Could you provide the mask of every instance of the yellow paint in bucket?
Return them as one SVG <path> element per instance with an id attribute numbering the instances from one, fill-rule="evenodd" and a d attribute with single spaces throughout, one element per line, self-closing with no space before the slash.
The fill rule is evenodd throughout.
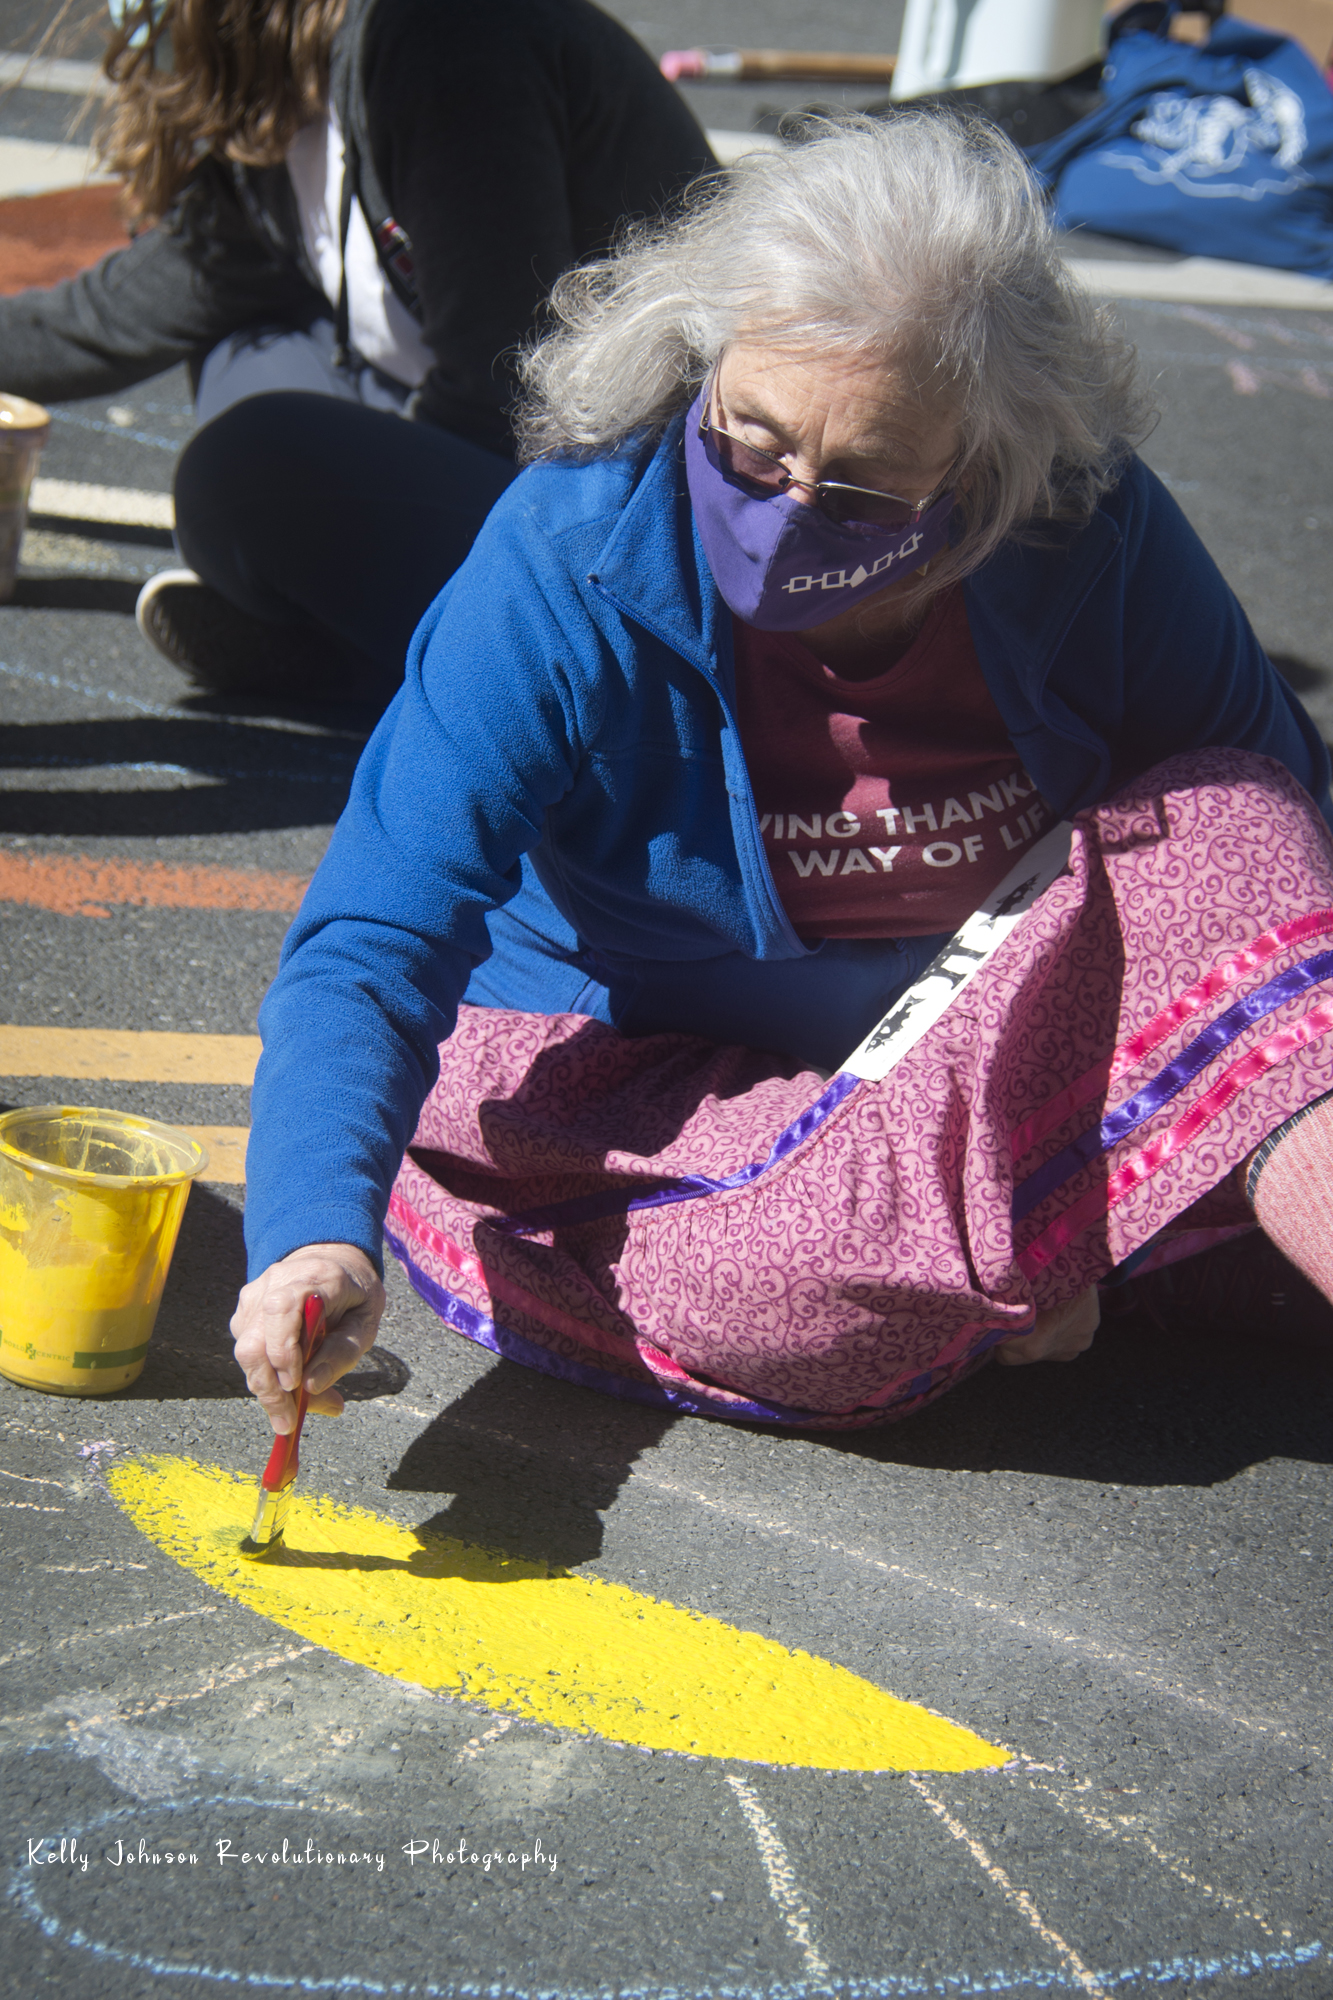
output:
<path id="1" fill-rule="evenodd" d="M 142 1370 L 191 1181 L 209 1162 L 199 1142 L 162 1124 L 113 1110 L 46 1106 L 17 1110 L 0 1117 L 0 1372 L 26 1386 L 64 1394 L 102 1395 L 129 1386 Z"/>
<path id="2" fill-rule="evenodd" d="M 253 1611 L 330 1651 L 384 1675 L 484 1705 L 499 1713 L 625 1743 L 707 1757 L 841 1771 L 906 1769 L 956 1772 L 1000 1766 L 1009 1752 L 831 1661 L 598 1576 L 570 1573 L 403 1525 L 369 1509 L 297 1489 L 283 1545 L 263 1562 L 248 1561 L 239 1548 L 253 1507 L 254 1480 L 184 1458 L 154 1455 L 120 1462 L 107 1473 L 111 1492 L 133 1522 L 176 1561 Z"/>

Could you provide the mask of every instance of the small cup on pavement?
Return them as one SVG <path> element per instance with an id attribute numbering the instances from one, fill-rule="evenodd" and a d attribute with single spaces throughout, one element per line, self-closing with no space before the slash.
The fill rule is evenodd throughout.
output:
<path id="1" fill-rule="evenodd" d="M 0 393 L 0 602 L 8 602 L 13 596 L 30 490 L 39 455 L 49 436 L 50 420 L 48 412 L 36 403 L 18 396 Z"/>

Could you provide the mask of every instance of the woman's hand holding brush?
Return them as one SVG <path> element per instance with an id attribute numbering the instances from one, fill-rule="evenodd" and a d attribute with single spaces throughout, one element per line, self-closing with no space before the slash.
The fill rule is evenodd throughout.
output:
<path id="1" fill-rule="evenodd" d="M 340 1415 L 345 1399 L 334 1385 L 372 1347 L 385 1306 L 385 1288 L 365 1251 L 343 1242 L 304 1246 L 275 1263 L 242 1289 L 231 1325 L 237 1359 L 251 1391 L 267 1413 L 275 1434 L 286 1435 L 296 1426 L 297 1392 L 302 1384 L 302 1332 L 305 1300 L 316 1293 L 324 1302 L 327 1331 L 307 1381 L 309 1411 L 330 1415 Z"/>

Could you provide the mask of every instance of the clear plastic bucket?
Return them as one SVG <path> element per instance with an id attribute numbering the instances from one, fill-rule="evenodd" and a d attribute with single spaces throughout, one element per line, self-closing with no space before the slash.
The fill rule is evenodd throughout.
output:
<path id="1" fill-rule="evenodd" d="M 188 1135 L 153 1121 L 113 1110 L 43 1106 L 0 1115 L 0 1372 L 25 1386 L 62 1394 L 102 1395 L 129 1386 L 142 1371 L 191 1182 L 208 1165 L 207 1151 Z"/>

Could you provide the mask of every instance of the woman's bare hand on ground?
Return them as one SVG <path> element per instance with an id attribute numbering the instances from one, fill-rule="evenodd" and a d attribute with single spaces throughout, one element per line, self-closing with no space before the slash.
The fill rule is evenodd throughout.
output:
<path id="1" fill-rule="evenodd" d="M 1038 1314 L 1031 1333 L 1001 1342 L 997 1347 L 997 1360 L 1008 1365 L 1022 1365 L 1043 1360 L 1071 1361 L 1090 1347 L 1100 1321 L 1099 1296 L 1095 1284 L 1073 1302 Z"/>
<path id="2" fill-rule="evenodd" d="M 325 1305 L 327 1334 L 308 1377 L 308 1409 L 322 1414 L 339 1415 L 345 1405 L 342 1393 L 332 1386 L 373 1344 L 385 1306 L 385 1290 L 372 1262 L 361 1249 L 343 1242 L 307 1245 L 277 1262 L 241 1290 L 231 1325 L 236 1357 L 250 1389 L 265 1410 L 276 1434 L 290 1434 L 296 1422 L 296 1393 L 302 1381 L 301 1335 L 304 1301 L 317 1293 Z"/>

